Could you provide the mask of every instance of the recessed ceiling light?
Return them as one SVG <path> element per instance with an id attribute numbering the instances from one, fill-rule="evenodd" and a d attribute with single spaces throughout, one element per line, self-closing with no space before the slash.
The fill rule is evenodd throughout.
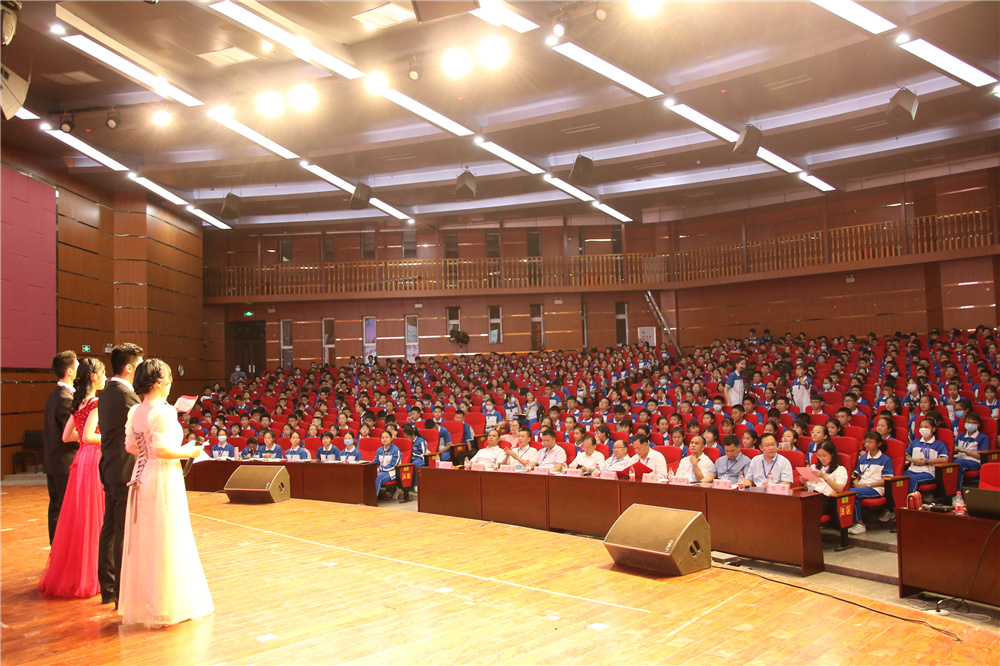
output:
<path id="1" fill-rule="evenodd" d="M 50 33 L 58 35 L 62 35 L 66 34 L 66 30 L 64 26 L 60 24 L 54 24 L 50 26 Z"/>
<path id="2" fill-rule="evenodd" d="M 376 94 L 380 94 L 388 88 L 389 84 L 387 76 L 383 72 L 376 71 L 367 75 L 365 79 L 365 86 L 369 93 Z"/>
<path id="3" fill-rule="evenodd" d="M 281 115 L 284 110 L 284 100 L 281 95 L 273 91 L 267 91 L 258 96 L 257 101 L 257 110 L 262 115 L 270 117 L 275 117 Z"/>
<path id="4" fill-rule="evenodd" d="M 480 63 L 488 69 L 497 69 L 507 63 L 509 59 L 509 47 L 505 39 L 497 35 L 492 35 L 482 40 L 477 47 L 477 53 Z"/>
<path id="5" fill-rule="evenodd" d="M 453 47 L 444 53 L 442 60 L 442 66 L 446 75 L 452 78 L 462 78 L 468 74 L 471 69 L 471 57 L 467 50 L 461 47 Z"/>
<path id="6" fill-rule="evenodd" d="M 154 112 L 152 116 L 152 120 L 153 124 L 159 127 L 163 127 L 169 125 L 172 121 L 172 114 L 168 111 L 161 109 Z"/>
<path id="7" fill-rule="evenodd" d="M 292 89 L 290 93 L 290 99 L 291 105 L 296 111 L 305 112 L 314 110 L 318 104 L 318 96 L 314 88 L 307 84 L 299 84 Z"/>

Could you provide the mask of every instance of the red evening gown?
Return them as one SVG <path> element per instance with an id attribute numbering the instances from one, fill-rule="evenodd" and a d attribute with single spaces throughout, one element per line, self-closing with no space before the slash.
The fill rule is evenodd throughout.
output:
<path id="1" fill-rule="evenodd" d="M 98 467 L 101 457 L 100 444 L 81 444 L 71 467 L 68 483 L 46 569 L 38 587 L 43 595 L 70 598 L 90 598 L 99 592 L 97 573 L 98 541 L 104 518 L 105 499 Z M 82 436 L 88 416 L 97 405 L 96 397 L 90 399 L 73 414 L 77 432 Z"/>

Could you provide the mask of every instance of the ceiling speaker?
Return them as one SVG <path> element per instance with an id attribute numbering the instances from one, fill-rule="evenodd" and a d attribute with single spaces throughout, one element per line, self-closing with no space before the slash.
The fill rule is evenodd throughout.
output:
<path id="1" fill-rule="evenodd" d="M 918 103 L 917 95 L 907 89 L 903 88 L 895 93 L 891 99 L 886 113 L 888 122 L 905 122 L 914 120 L 917 111 Z"/>
<path id="2" fill-rule="evenodd" d="M 572 170 L 569 177 L 569 182 L 578 185 L 586 185 L 589 183 L 591 174 L 593 169 L 593 161 L 583 155 L 579 155 L 576 159 Z"/>
<path id="3" fill-rule="evenodd" d="M 240 211 L 241 201 L 240 197 L 233 193 L 229 193 L 226 197 L 222 208 L 219 214 L 220 219 L 229 221 L 238 219 L 240 215 Z"/>
<path id="4" fill-rule="evenodd" d="M 23 106 L 26 96 L 28 90 L 29 82 L 10 70 L 5 65 L 0 68 L 0 103 L 2 103 L 2 112 L 4 117 L 9 120 Z"/>
<path id="5" fill-rule="evenodd" d="M 458 176 L 457 181 L 455 195 L 457 200 L 466 200 L 473 199 L 476 194 L 476 177 L 469 171 L 464 171 Z"/>
<path id="6" fill-rule="evenodd" d="M 370 186 L 362 182 L 358 182 L 355 190 L 351 197 L 349 204 L 349 208 L 355 210 L 360 210 L 366 208 L 369 204 L 372 192 Z"/>
<path id="7" fill-rule="evenodd" d="M 747 125 L 740 134 L 734 146 L 733 153 L 742 156 L 756 156 L 761 144 L 762 134 L 758 128 L 752 125 Z"/>

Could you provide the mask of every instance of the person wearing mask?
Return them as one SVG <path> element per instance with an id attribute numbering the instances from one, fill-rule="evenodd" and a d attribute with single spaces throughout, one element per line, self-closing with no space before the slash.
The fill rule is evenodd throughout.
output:
<path id="1" fill-rule="evenodd" d="M 959 464 L 957 488 L 958 495 L 962 493 L 964 476 L 967 471 L 980 469 L 982 453 L 990 448 L 989 437 L 980 431 L 981 423 L 981 417 L 976 412 L 970 412 L 965 415 L 963 431 L 955 440 L 955 453 L 954 460 Z"/>
<path id="2" fill-rule="evenodd" d="M 228 443 L 228 438 L 225 432 L 220 432 L 217 443 L 212 449 L 211 453 L 213 458 L 218 459 L 234 459 L 236 456 L 236 452 L 232 444 Z"/>
<path id="3" fill-rule="evenodd" d="M 891 458 L 886 454 L 887 446 L 882 436 L 876 431 L 866 433 L 864 440 L 865 451 L 858 460 L 857 467 L 853 474 L 851 490 L 856 492 L 855 523 L 848 531 L 854 535 L 864 534 L 867 530 L 862 517 L 861 505 L 862 499 L 883 497 L 885 493 L 883 476 L 892 476 L 894 472 Z"/>
<path id="4" fill-rule="evenodd" d="M 706 480 L 706 476 L 710 475 L 713 469 L 713 464 L 710 458 L 704 453 L 706 442 L 702 436 L 694 436 L 689 443 L 688 455 L 680 461 L 677 472 L 677 478 L 687 478 L 693 483 L 700 483 Z"/>
<path id="5" fill-rule="evenodd" d="M 910 478 L 908 492 L 913 493 L 919 485 L 933 482 L 935 477 L 935 468 L 938 463 L 948 461 L 947 445 L 937 438 L 933 422 L 930 418 L 924 418 L 919 423 L 919 436 L 912 441 L 906 451 L 905 460 L 910 466 L 902 473 Z"/>
<path id="6" fill-rule="evenodd" d="M 355 438 L 353 432 L 347 431 L 344 436 L 344 448 L 341 454 L 341 461 L 352 463 L 359 463 L 363 461 L 360 451 L 357 447 Z"/>
<path id="7" fill-rule="evenodd" d="M 778 454 L 778 446 L 777 441 L 773 435 L 765 435 L 760 440 L 760 449 L 762 453 L 751 460 L 745 479 L 749 485 L 762 486 L 767 483 L 791 485 L 793 480 L 793 472 L 790 462 L 784 457 Z"/>
<path id="8" fill-rule="evenodd" d="M 710 482 L 716 479 L 726 480 L 736 485 L 741 474 L 745 475 L 751 462 L 750 458 L 741 452 L 738 440 L 728 438 L 724 445 L 724 456 L 720 456 L 713 466 L 711 471 L 702 478 L 702 482 Z"/>

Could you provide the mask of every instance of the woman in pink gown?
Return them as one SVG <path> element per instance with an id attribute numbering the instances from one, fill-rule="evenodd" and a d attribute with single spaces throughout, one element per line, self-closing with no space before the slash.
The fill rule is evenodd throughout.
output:
<path id="1" fill-rule="evenodd" d="M 104 365 L 98 359 L 88 358 L 80 362 L 75 384 L 72 417 L 67 423 L 63 435 L 64 442 L 79 441 L 80 445 L 71 467 L 65 495 L 45 572 L 38 586 L 43 595 L 68 598 L 90 598 L 99 592 L 97 573 L 98 541 L 104 518 L 104 494 L 98 467 L 101 457 L 101 438 L 97 431 L 97 391 L 103 390 L 107 381 Z"/>
<path id="2" fill-rule="evenodd" d="M 119 612 L 125 625 L 142 624 L 151 627 L 168 625 L 210 614 L 214 608 L 191 528 L 185 485 L 180 459 L 198 457 L 202 446 L 185 445 L 176 410 L 166 402 L 172 383 L 171 369 L 160 359 L 145 359 L 136 370 L 133 387 L 143 401 L 130 409 L 126 425 L 126 450 L 137 455 L 129 490 L 119 597 Z"/>

